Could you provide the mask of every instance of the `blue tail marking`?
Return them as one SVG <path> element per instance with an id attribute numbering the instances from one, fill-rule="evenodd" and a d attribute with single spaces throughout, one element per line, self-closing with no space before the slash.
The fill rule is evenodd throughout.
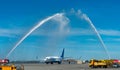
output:
<path id="1" fill-rule="evenodd" d="M 64 49 L 65 51 L 64 47 L 61 55 L 61 58 L 64 59 Z"/>

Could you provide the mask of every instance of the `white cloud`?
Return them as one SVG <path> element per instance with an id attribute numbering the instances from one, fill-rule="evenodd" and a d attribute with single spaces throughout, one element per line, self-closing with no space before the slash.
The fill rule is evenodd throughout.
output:
<path id="1" fill-rule="evenodd" d="M 67 32 L 69 32 L 68 35 L 93 35 L 95 33 L 93 31 L 89 29 L 77 28 L 76 29 L 72 29 Z"/>
<path id="2" fill-rule="evenodd" d="M 5 37 L 14 37 L 16 35 L 22 34 L 22 30 L 18 29 L 20 30 L 12 29 L 2 29 L 1 27 L 0 32 L 0 36 Z"/>
<path id="3" fill-rule="evenodd" d="M 100 29 L 98 30 L 101 35 L 109 36 L 104 40 L 107 41 L 118 41 L 119 43 L 120 39 L 120 31 L 118 30 L 114 30 L 110 29 L 108 30 Z"/>
<path id="4" fill-rule="evenodd" d="M 97 39 L 95 39 L 94 39 L 91 38 L 86 40 L 90 41 L 97 41 Z"/>
<path id="5" fill-rule="evenodd" d="M 116 38 L 118 39 L 114 39 L 114 41 L 120 41 L 120 38 Z"/>
<path id="6" fill-rule="evenodd" d="M 105 41 L 113 41 L 120 42 L 120 38 L 106 38 Z"/>
<path id="7" fill-rule="evenodd" d="M 19 28 L 15 29 L 10 29 L 6 28 L 8 29 L 2 28 L 0 28 L 0 37 L 13 37 L 11 38 L 21 35 L 23 35 L 25 31 L 24 32 L 25 28 L 21 28 L 17 29 Z"/>
<path id="8" fill-rule="evenodd" d="M 118 30 L 106 30 L 100 29 L 98 30 L 100 34 L 110 36 L 120 36 L 120 31 Z"/>

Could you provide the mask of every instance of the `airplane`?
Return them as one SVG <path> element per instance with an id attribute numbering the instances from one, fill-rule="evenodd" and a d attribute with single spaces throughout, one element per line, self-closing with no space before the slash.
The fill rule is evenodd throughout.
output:
<path id="1" fill-rule="evenodd" d="M 5 64 L 9 63 L 9 59 L 0 59 L 0 64 Z"/>
<path id="2" fill-rule="evenodd" d="M 64 59 L 64 48 L 61 55 L 62 56 L 50 56 L 45 58 L 44 61 L 46 64 L 51 63 L 51 64 L 56 63 L 61 64 L 63 59 Z"/>

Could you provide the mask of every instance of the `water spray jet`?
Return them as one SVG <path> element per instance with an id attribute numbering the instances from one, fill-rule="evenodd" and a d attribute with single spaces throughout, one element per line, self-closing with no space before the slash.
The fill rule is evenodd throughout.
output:
<path id="1" fill-rule="evenodd" d="M 63 15 L 63 13 L 56 13 L 58 14 L 54 14 L 54 15 L 49 17 L 45 19 L 44 19 L 35 26 L 24 36 L 18 41 L 15 45 L 9 52 L 6 57 L 7 59 L 13 51 L 26 39 L 31 33 L 43 24 L 48 21 L 57 16 L 58 16 L 62 17 Z"/>
<path id="2" fill-rule="evenodd" d="M 87 21 L 92 28 L 96 34 L 98 38 L 104 49 L 108 57 L 109 60 L 111 58 L 108 52 L 107 48 L 104 43 L 100 35 L 95 27 L 92 22 L 86 14 L 82 14 L 82 18 Z"/>

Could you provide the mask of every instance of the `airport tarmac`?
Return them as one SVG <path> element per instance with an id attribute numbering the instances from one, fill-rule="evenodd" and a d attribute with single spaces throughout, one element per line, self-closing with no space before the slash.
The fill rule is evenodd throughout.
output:
<path id="1" fill-rule="evenodd" d="M 89 69 L 88 64 L 59 64 L 61 65 L 57 64 L 23 64 L 24 66 L 24 70 L 120 70 L 120 68 L 95 68 L 93 69 L 94 68 L 90 68 Z"/>

